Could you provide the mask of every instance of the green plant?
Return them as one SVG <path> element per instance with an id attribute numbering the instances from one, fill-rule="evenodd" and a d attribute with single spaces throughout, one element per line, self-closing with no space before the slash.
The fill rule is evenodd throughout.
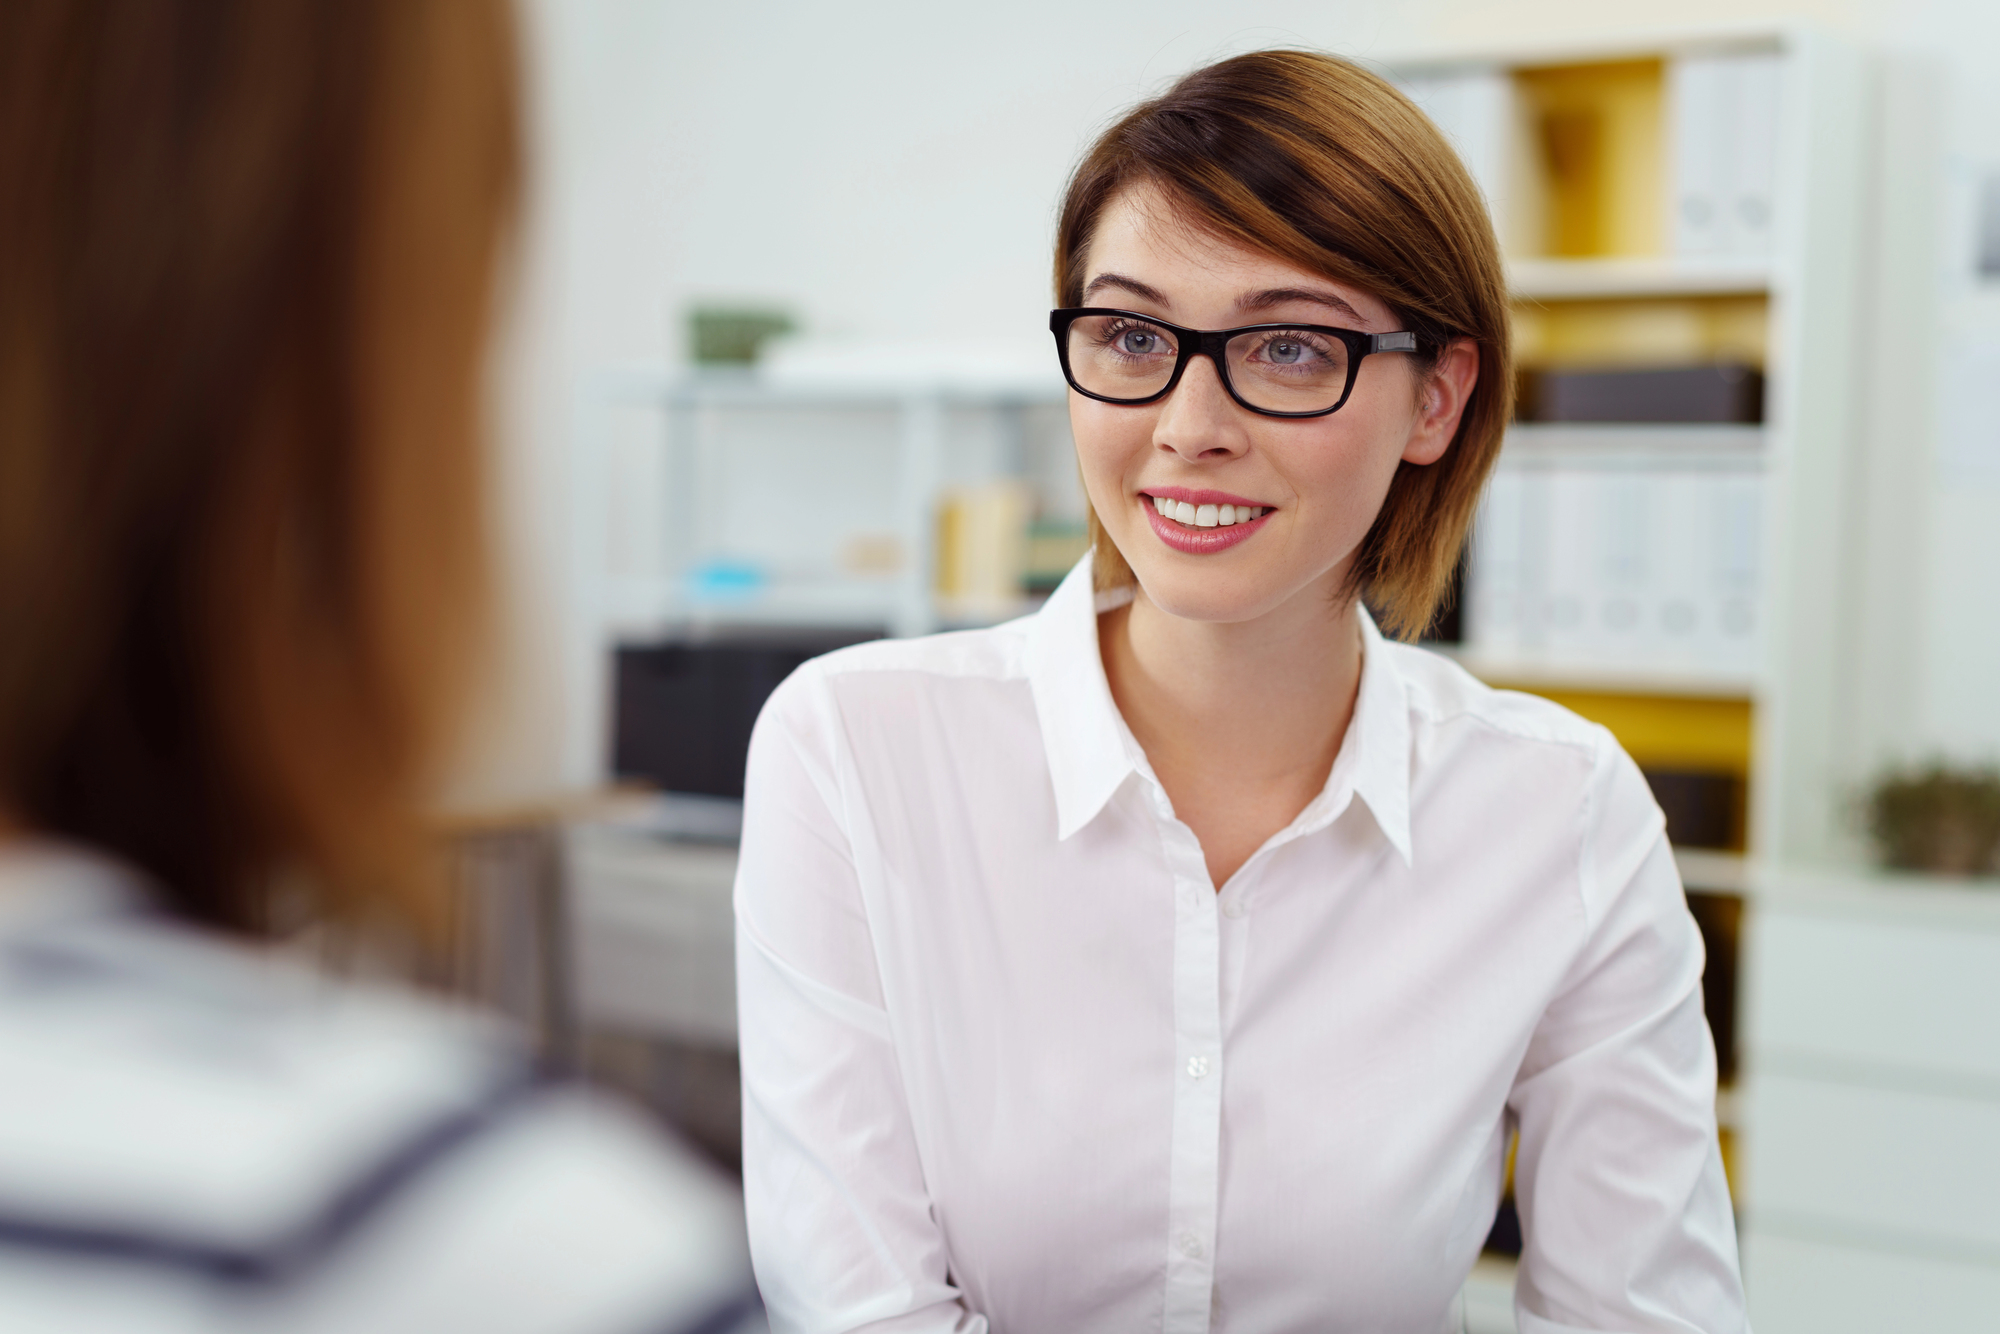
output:
<path id="1" fill-rule="evenodd" d="M 698 364 L 717 365 L 750 365 L 755 363 L 764 344 L 772 338 L 793 331 L 797 326 L 789 313 L 776 309 L 717 306 L 697 306 L 689 311 L 689 341 L 693 360 Z"/>
<path id="2" fill-rule="evenodd" d="M 1865 802 L 1867 823 L 1883 862 L 1890 867 L 1957 875 L 1976 875 L 1996 870 L 1996 851 L 2000 851 L 2000 768 L 1961 769 L 1934 762 L 1920 769 L 1892 771 L 1877 781 Z"/>

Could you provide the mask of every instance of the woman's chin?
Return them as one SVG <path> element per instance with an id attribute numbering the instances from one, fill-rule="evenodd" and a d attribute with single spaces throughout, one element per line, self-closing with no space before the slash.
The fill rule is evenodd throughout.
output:
<path id="1" fill-rule="evenodd" d="M 1146 568 L 1133 566 L 1146 600 L 1160 611 L 1178 619 L 1217 623 L 1234 623 L 1255 620 L 1282 605 L 1300 590 L 1290 581 L 1275 579 L 1267 571 L 1203 569 Z"/>

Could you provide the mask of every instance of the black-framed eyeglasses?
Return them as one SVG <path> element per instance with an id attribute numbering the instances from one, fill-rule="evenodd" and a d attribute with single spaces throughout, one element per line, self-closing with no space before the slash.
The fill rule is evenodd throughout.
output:
<path id="1" fill-rule="evenodd" d="M 1417 334 L 1408 331 L 1374 334 L 1330 326 L 1270 323 L 1213 331 L 1189 329 L 1133 312 L 1106 308 L 1053 309 L 1049 321 L 1068 384 L 1087 397 L 1114 404 L 1141 406 L 1169 395 L 1196 356 L 1209 356 L 1229 397 L 1246 409 L 1264 415 L 1293 418 L 1323 416 L 1339 410 L 1351 395 L 1362 359 L 1376 352 L 1416 352 Z"/>

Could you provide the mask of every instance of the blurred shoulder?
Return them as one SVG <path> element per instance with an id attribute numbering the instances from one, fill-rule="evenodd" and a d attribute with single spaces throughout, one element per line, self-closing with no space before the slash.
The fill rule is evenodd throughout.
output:
<path id="1" fill-rule="evenodd" d="M 665 1329 L 746 1294 L 739 1207 L 734 1193 L 699 1162 L 622 1108 L 543 1076 L 509 1034 L 480 1017 L 398 989 L 332 981 L 291 960 L 167 920 L 148 910 L 142 890 L 102 862 L 72 853 L 0 851 L 0 1063 L 11 1091 L 0 1112 L 0 1328 L 29 1309 L 67 1329 L 151 1328 L 118 1294 L 214 1307 L 254 1303 L 265 1328 Z M 38 1291 L 35 1275 L 66 1275 L 70 1281 Z M 133 1282 L 78 1282 L 96 1273 Z"/>

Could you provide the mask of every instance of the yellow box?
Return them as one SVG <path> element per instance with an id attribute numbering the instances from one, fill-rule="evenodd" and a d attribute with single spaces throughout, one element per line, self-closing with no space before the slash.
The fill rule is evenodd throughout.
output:
<path id="1" fill-rule="evenodd" d="M 1729 296 L 1517 302 L 1512 312 L 1516 362 L 1525 368 L 1582 368 L 1708 364 L 1728 361 L 1764 367 L 1767 353 L 1768 301 L 1762 294 Z"/>
<path id="2" fill-rule="evenodd" d="M 1522 184 L 1541 205 L 1541 254 L 1559 257 L 1660 255 L 1666 248 L 1666 157 L 1664 143 L 1665 82 L 1663 61 L 1646 60 L 1526 69 L 1516 72 L 1531 141 L 1525 163 L 1531 179 Z"/>

